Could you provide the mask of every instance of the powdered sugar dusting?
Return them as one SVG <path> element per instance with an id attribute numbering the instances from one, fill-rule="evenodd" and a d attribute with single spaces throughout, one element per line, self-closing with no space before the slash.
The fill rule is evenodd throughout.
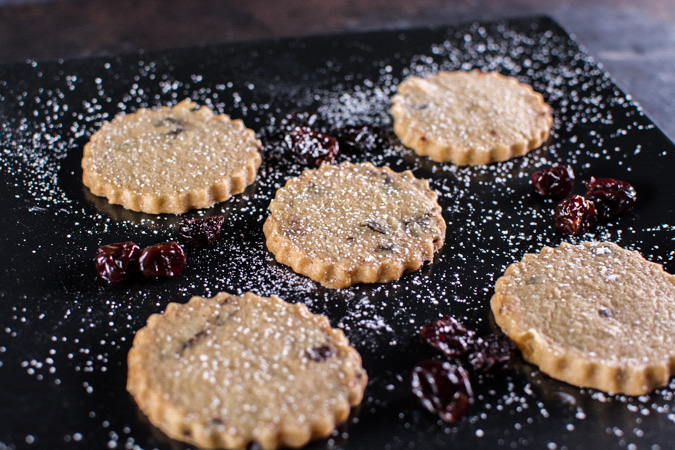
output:
<path id="1" fill-rule="evenodd" d="M 218 292 L 274 294 L 328 316 L 334 326 L 340 326 L 361 354 L 371 379 L 361 411 L 328 439 L 328 444 L 358 447 L 376 435 L 382 447 L 447 446 L 449 442 L 517 447 L 564 448 L 599 431 L 610 445 L 626 446 L 657 442 L 663 437 L 654 428 L 675 426 L 674 383 L 643 398 L 611 396 L 558 383 L 518 359 L 512 372 L 502 377 L 475 379 L 477 402 L 464 420 L 452 426 L 437 422 L 414 404 L 408 390 L 409 372 L 421 356 L 416 331 L 426 322 L 447 313 L 484 333 L 493 330 L 488 305 L 494 282 L 508 264 L 546 245 L 556 245 L 563 239 L 552 230 L 553 202 L 530 195 L 529 174 L 551 164 L 572 164 L 578 179 L 575 193 L 583 193 L 582 179 L 605 174 L 631 182 L 639 190 L 636 212 L 604 224 L 584 236 L 567 240 L 611 240 L 675 271 L 675 230 L 657 204 L 672 205 L 672 193 L 659 190 L 657 181 L 672 164 L 672 150 L 629 97 L 620 92 L 593 59 L 547 20 L 471 25 L 444 30 L 366 35 L 354 43 L 349 37 L 264 44 L 63 63 L 33 63 L 0 70 L 0 164 L 5 179 L 0 191 L 7 213 L 0 223 L 15 246 L 0 285 L 0 378 L 8 380 L 7 395 L 26 389 L 71 406 L 49 425 L 38 425 L 31 405 L 18 406 L 16 430 L 0 448 L 36 445 L 55 447 L 105 442 L 109 448 L 156 447 L 173 443 L 152 435 L 125 393 L 126 355 L 134 335 L 150 314 L 163 311 L 169 301 L 184 302 L 192 295 L 211 296 Z M 331 134 L 345 125 L 373 124 L 383 127 L 388 135 L 383 148 L 364 152 L 343 150 L 337 161 L 371 162 L 429 179 L 448 225 L 445 246 L 430 265 L 391 284 L 329 290 L 277 263 L 266 248 L 262 227 L 276 189 L 305 168 L 287 158 L 279 123 L 286 114 L 307 111 L 318 114 L 316 129 Z M 188 247 L 188 266 L 180 278 L 160 281 L 143 280 L 112 288 L 97 280 L 91 263 L 99 244 L 132 240 L 143 246 L 176 238 L 175 227 L 183 217 L 146 215 L 127 211 L 92 195 L 81 186 L 80 151 L 94 131 L 118 113 L 180 102 L 184 97 L 244 121 L 263 142 L 263 161 L 257 181 L 241 194 L 208 210 L 190 212 L 186 217 L 225 214 L 222 236 L 214 245 L 199 249 Z M 543 94 L 555 117 L 551 137 L 541 148 L 506 162 L 476 168 L 434 163 L 402 146 L 391 131 L 388 100 L 404 77 L 445 70 L 476 69 L 514 76 Z M 394 52 L 381 50 L 378 42 L 396 43 Z M 324 51 L 329 41 L 335 53 Z"/>

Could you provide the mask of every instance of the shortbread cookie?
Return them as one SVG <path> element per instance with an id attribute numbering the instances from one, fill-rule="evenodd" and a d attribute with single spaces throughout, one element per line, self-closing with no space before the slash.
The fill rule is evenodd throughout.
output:
<path id="1" fill-rule="evenodd" d="M 161 107 L 155 110 L 141 109 L 133 113 L 119 116 L 96 132 L 85 146 L 82 162 L 83 182 L 95 195 L 106 197 L 110 203 L 120 204 L 127 209 L 149 213 L 181 213 L 194 208 L 205 208 L 241 192 L 255 180 L 257 170 L 261 162 L 260 150 L 261 144 L 252 130 L 246 128 L 241 120 L 232 120 L 226 115 L 216 115 L 207 107 L 200 107 L 187 99 L 172 107 Z"/>
<path id="2" fill-rule="evenodd" d="M 277 260 L 329 288 L 343 288 L 358 283 L 388 282 L 398 279 L 405 273 L 419 269 L 424 262 L 431 261 L 435 253 L 444 243 L 446 227 L 436 195 L 429 187 L 428 181 L 415 178 L 410 171 L 398 173 L 387 167 L 378 168 L 370 163 L 355 164 L 343 163 L 337 166 L 324 164 L 318 169 L 304 171 L 300 177 L 291 179 L 277 193 L 269 208 L 271 213 L 264 225 L 267 246 Z"/>
<path id="3" fill-rule="evenodd" d="M 150 421 L 171 437 L 204 448 L 243 448 L 254 442 L 266 449 L 281 446 L 302 446 L 311 439 L 329 436 L 334 427 L 348 418 L 350 407 L 361 403 L 367 379 L 359 354 L 351 346 L 341 330 L 333 329 L 325 316 L 312 314 L 304 305 L 287 303 L 276 296 L 266 298 L 250 293 L 239 296 L 221 293 L 212 298 L 193 297 L 187 304 L 169 303 L 164 314 L 151 315 L 145 327 L 137 333 L 128 356 L 128 373 L 127 388 Z"/>
<path id="4" fill-rule="evenodd" d="M 483 73 L 477 70 L 471 71 L 441 72 L 425 77 L 411 76 L 399 85 L 397 94 L 393 96 L 390 112 L 394 119 L 394 131 L 404 144 L 417 152 L 439 162 L 450 162 L 461 165 L 475 165 L 506 160 L 526 153 L 542 144 L 548 137 L 552 124 L 551 111 L 541 95 L 528 86 L 511 77 L 503 76 L 495 72 Z"/>
<path id="5" fill-rule="evenodd" d="M 595 388 L 606 392 L 642 395 L 667 384 L 675 367 L 675 276 L 667 273 L 660 265 L 646 261 L 638 253 L 623 249 L 615 244 L 586 242 L 579 245 L 563 244 L 556 248 L 545 247 L 538 255 L 528 254 L 519 262 L 511 265 L 497 282 L 491 305 L 497 323 L 516 344 L 526 359 L 554 378 L 579 386 Z"/>

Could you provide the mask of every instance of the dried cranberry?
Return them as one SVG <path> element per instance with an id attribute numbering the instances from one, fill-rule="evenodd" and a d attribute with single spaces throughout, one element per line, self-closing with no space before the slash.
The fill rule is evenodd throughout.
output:
<path id="1" fill-rule="evenodd" d="M 579 235 L 584 233 L 591 229 L 597 222 L 598 216 L 593 202 L 579 195 L 575 195 L 568 199 L 561 201 L 556 208 L 554 220 L 556 230 L 561 233 L 571 235 Z"/>
<path id="2" fill-rule="evenodd" d="M 453 318 L 445 315 L 442 319 L 425 324 L 420 331 L 420 337 L 422 341 L 442 352 L 446 357 L 451 358 L 466 355 L 472 350 L 476 340 L 475 333 Z"/>
<path id="3" fill-rule="evenodd" d="M 336 349 L 328 345 L 317 346 L 306 351 L 306 357 L 311 360 L 317 362 L 322 362 L 336 355 L 337 353 Z"/>
<path id="4" fill-rule="evenodd" d="M 175 242 L 166 242 L 150 246 L 143 249 L 139 259 L 140 272 L 145 276 L 152 277 L 172 277 L 181 273 L 184 268 L 186 261 L 186 256 L 181 246 Z"/>
<path id="5" fill-rule="evenodd" d="M 594 202 L 598 210 L 602 216 L 607 217 L 614 216 L 627 211 L 633 208 L 635 204 L 637 196 L 634 187 L 628 183 L 624 181 L 608 178 L 597 178 L 592 177 L 585 183 L 587 190 L 586 197 Z"/>
<path id="6" fill-rule="evenodd" d="M 411 380 L 411 392 L 416 396 L 423 407 L 434 414 L 438 414 L 441 419 L 450 423 L 457 421 L 466 411 L 473 402 L 473 393 L 468 374 L 464 368 L 458 365 L 438 360 L 428 360 L 421 363 L 413 369 Z"/>
<path id="7" fill-rule="evenodd" d="M 325 162 L 332 163 L 339 149 L 338 142 L 333 138 L 329 136 L 315 131 L 308 127 L 297 127 L 285 136 L 285 141 L 293 156 L 299 163 L 317 167 Z"/>
<path id="8" fill-rule="evenodd" d="M 99 276 L 110 283 L 119 283 L 125 280 L 129 273 L 136 271 L 138 268 L 138 260 L 142 251 L 139 246 L 132 242 L 124 242 L 114 244 L 104 245 L 98 248 L 98 252 L 95 258 L 95 264 L 96 270 Z"/>
<path id="9" fill-rule="evenodd" d="M 499 333 L 494 333 L 487 336 L 477 339 L 474 351 L 470 353 L 468 359 L 470 364 L 474 370 L 485 373 L 489 373 L 504 368 L 506 364 L 511 358 L 511 353 L 514 347 L 512 342 L 506 335 Z"/>
<path id="10" fill-rule="evenodd" d="M 351 151 L 362 152 L 374 151 L 383 146 L 385 141 L 382 128 L 366 125 L 360 126 L 346 126 L 339 129 L 336 133 L 337 139 L 341 148 L 351 149 Z"/>
<path id="11" fill-rule="evenodd" d="M 224 216 L 220 215 L 219 215 L 209 217 L 192 219 L 187 219 L 180 223 L 178 232 L 181 237 L 196 246 L 200 247 L 213 242 L 217 239 L 221 231 L 221 228 L 224 221 Z"/>
<path id="12" fill-rule="evenodd" d="M 531 184 L 536 193 L 542 196 L 547 197 L 563 198 L 569 195 L 573 190 L 575 175 L 570 165 L 560 165 L 538 171 L 532 174 L 531 179 Z"/>
<path id="13" fill-rule="evenodd" d="M 172 117 L 166 117 L 154 123 L 154 127 L 167 127 L 172 128 L 164 133 L 166 136 L 175 137 L 184 132 L 185 132 L 184 123 L 181 121 Z"/>

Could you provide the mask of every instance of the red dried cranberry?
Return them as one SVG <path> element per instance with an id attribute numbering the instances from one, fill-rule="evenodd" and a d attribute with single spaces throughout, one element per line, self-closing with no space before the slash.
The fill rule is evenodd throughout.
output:
<path id="1" fill-rule="evenodd" d="M 503 334 L 499 333 L 494 333 L 487 336 L 477 339 L 474 351 L 469 354 L 468 361 L 474 370 L 485 373 L 489 373 L 504 368 L 510 359 L 514 346 L 511 340 Z"/>
<path id="2" fill-rule="evenodd" d="M 569 195 L 573 190 L 575 175 L 570 165 L 560 165 L 538 171 L 532 174 L 531 179 L 531 184 L 536 193 L 542 196 L 547 197 L 563 198 Z"/>
<path id="3" fill-rule="evenodd" d="M 366 152 L 376 150 L 384 145 L 384 138 L 382 128 L 365 125 L 359 126 L 346 126 L 338 130 L 336 134 L 340 147 L 348 149 L 358 152 Z"/>
<path id="4" fill-rule="evenodd" d="M 449 423 L 457 421 L 466 411 L 473 402 L 473 393 L 468 374 L 464 368 L 458 365 L 438 360 L 428 360 L 421 363 L 413 369 L 411 380 L 411 392 L 416 396 L 423 407 L 434 414 L 438 414 L 441 419 Z"/>
<path id="5" fill-rule="evenodd" d="M 213 242 L 217 239 L 221 231 L 221 228 L 224 221 L 224 216 L 220 215 L 219 215 L 209 217 L 192 219 L 187 219 L 180 223 L 178 232 L 181 237 L 196 246 L 200 247 Z"/>
<path id="6" fill-rule="evenodd" d="M 306 165 L 318 167 L 323 163 L 332 163 L 339 149 L 338 142 L 333 138 L 329 136 L 315 131 L 308 127 L 297 127 L 285 136 L 285 141 L 295 159 L 299 162 Z"/>
<path id="7" fill-rule="evenodd" d="M 586 197 L 594 202 L 601 215 L 605 217 L 611 217 L 627 211 L 633 208 L 635 204 L 637 195 L 633 186 L 626 182 L 619 180 L 608 178 L 601 178 L 597 179 L 592 177 L 585 183 L 587 190 Z"/>
<path id="8" fill-rule="evenodd" d="M 556 208 L 554 220 L 556 230 L 561 233 L 571 235 L 580 235 L 591 229 L 597 222 L 598 216 L 593 202 L 579 195 L 575 195 L 568 199 L 561 201 Z"/>
<path id="9" fill-rule="evenodd" d="M 420 331 L 420 337 L 422 341 L 442 352 L 447 358 L 452 358 L 465 355 L 472 350 L 476 340 L 475 333 L 453 318 L 445 315 L 442 319 L 425 324 Z"/>
<path id="10" fill-rule="evenodd" d="M 141 272 L 144 276 L 153 277 L 172 277 L 181 273 L 184 268 L 186 261 L 186 256 L 181 246 L 175 242 L 167 242 L 157 244 L 144 248 L 139 259 L 139 264 Z"/>
<path id="11" fill-rule="evenodd" d="M 114 244 L 104 245 L 98 248 L 98 252 L 95 258 L 95 264 L 96 270 L 99 276 L 110 283 L 119 283 L 125 280 L 130 272 L 135 272 L 138 268 L 138 260 L 142 251 L 139 246 L 132 242 L 124 242 Z"/>

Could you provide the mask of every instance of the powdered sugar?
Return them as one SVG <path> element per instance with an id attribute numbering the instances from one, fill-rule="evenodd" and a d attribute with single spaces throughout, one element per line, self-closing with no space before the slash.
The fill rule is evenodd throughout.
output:
<path id="1" fill-rule="evenodd" d="M 549 164 L 571 163 L 579 178 L 602 173 L 633 182 L 639 197 L 636 211 L 579 239 L 615 241 L 673 269 L 675 231 L 657 204 L 673 204 L 671 191 L 663 192 L 656 181 L 672 163 L 672 150 L 628 97 L 619 91 L 594 60 L 549 22 L 541 21 L 471 25 L 432 32 L 395 32 L 360 37 L 367 45 L 344 38 L 253 45 L 65 63 L 33 63 L 0 71 L 0 165 L 4 176 L 3 203 L 9 214 L 0 224 L 14 247 L 0 286 L 0 377 L 11 382 L 7 388 L 45 389 L 54 404 L 70 403 L 63 419 L 47 411 L 39 428 L 31 405 L 22 406 L 16 417 L 25 419 L 20 436 L 5 446 L 36 444 L 55 447 L 81 442 L 106 442 L 109 447 L 159 446 L 124 392 L 126 354 L 134 334 L 151 314 L 162 311 L 169 301 L 185 302 L 192 295 L 209 296 L 223 290 L 238 294 L 249 290 L 306 304 L 313 312 L 326 314 L 333 324 L 341 327 L 362 355 L 371 379 L 362 411 L 350 425 L 350 446 L 363 446 L 358 436 L 376 435 L 383 447 L 444 446 L 451 442 L 563 448 L 601 429 L 610 444 L 622 445 L 658 441 L 654 424 L 675 424 L 672 400 L 674 385 L 658 390 L 646 400 L 609 396 L 556 383 L 521 361 L 505 377 L 476 380 L 478 401 L 464 421 L 454 426 L 439 424 L 413 405 L 407 386 L 410 368 L 421 358 L 415 335 L 423 323 L 447 313 L 486 333 L 492 329 L 488 304 L 494 281 L 509 263 L 562 239 L 552 230 L 552 203 L 530 195 L 529 174 Z M 389 132 L 384 148 L 363 153 L 343 151 L 337 160 L 370 161 L 430 179 L 448 225 L 445 248 L 430 265 L 393 283 L 331 291 L 275 262 L 265 245 L 262 227 L 276 189 L 305 168 L 287 158 L 278 122 L 288 113 L 316 111 L 319 130 L 331 133 L 345 125 L 376 124 Z M 89 194 L 80 184 L 81 149 L 93 132 L 118 113 L 178 102 L 186 97 L 243 121 L 263 140 L 263 163 L 257 180 L 246 192 L 208 210 L 190 212 L 190 218 L 215 213 L 226 215 L 222 236 L 212 247 L 188 248 L 188 268 L 178 279 L 160 281 L 140 280 L 116 288 L 97 281 L 91 262 L 99 244 L 132 239 L 142 246 L 176 238 L 174 227 L 183 217 L 146 215 L 127 211 Z M 406 75 L 474 68 L 512 75 L 542 93 L 555 112 L 551 138 L 542 148 L 507 162 L 477 168 L 432 163 L 400 145 L 390 129 L 389 99 Z M 396 43 L 395 55 L 380 49 L 380 40 Z M 373 418 L 386 417 L 386 433 L 380 433 Z M 610 418 L 618 410 L 625 419 L 619 425 Z M 344 432 L 337 432 L 330 441 L 341 442 Z M 51 437 L 37 431 L 50 425 Z M 334 55 L 324 50 L 334 44 Z M 544 438 L 535 431 L 549 430 Z"/>

